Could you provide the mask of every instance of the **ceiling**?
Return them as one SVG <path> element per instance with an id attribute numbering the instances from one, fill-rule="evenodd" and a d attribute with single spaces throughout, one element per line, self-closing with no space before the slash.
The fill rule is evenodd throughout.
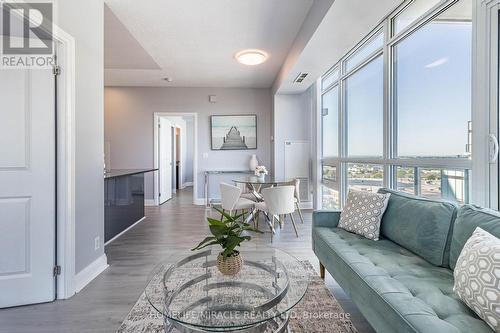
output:
<path id="1" fill-rule="evenodd" d="M 276 82 L 273 91 L 279 93 L 294 94 L 303 92 L 331 67 L 335 64 L 373 29 L 378 25 L 385 16 L 403 2 L 403 0 L 377 0 L 375 4 L 371 1 L 368 5 L 366 0 L 335 0 L 316 30 L 305 46 L 284 77 L 280 82 Z M 299 84 L 293 82 L 300 72 L 308 73 L 307 78 Z"/>
<path id="2" fill-rule="evenodd" d="M 128 0 L 104 0 L 108 7 L 105 14 L 105 85 L 124 86 L 218 87 L 248 87 L 267 88 L 271 87 L 291 47 L 314 0 L 150 0 L 146 1 Z M 271 55 L 268 61 L 258 66 L 243 66 L 234 59 L 235 52 L 249 48 L 263 49 Z M 164 77 L 171 77 L 173 82 L 165 82 Z"/>
<path id="3" fill-rule="evenodd" d="M 106 4 L 104 7 L 104 65 L 106 69 L 143 69 L 160 70 L 159 66 L 130 33 L 118 18 L 114 14 Z"/>

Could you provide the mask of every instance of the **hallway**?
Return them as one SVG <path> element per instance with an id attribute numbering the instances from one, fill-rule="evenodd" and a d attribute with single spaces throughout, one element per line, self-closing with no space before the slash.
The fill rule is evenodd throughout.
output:
<path id="1" fill-rule="evenodd" d="M 207 224 L 203 222 L 206 212 L 204 206 L 192 206 L 192 187 L 177 192 L 173 198 L 159 207 L 146 207 L 146 219 L 131 230 L 107 246 L 106 251 L 109 267 L 82 291 L 69 300 L 23 307 L 0 310 L 0 333 L 26 333 L 30 332 L 51 333 L 114 333 L 134 304 L 145 287 L 148 275 L 157 263 L 163 260 L 174 261 L 185 254 L 208 234 Z M 275 237 L 272 246 L 282 249 L 302 260 L 309 260 L 318 271 L 318 263 L 311 249 L 311 210 L 304 213 L 305 224 L 297 224 L 300 238 L 296 238 L 292 226 L 288 223 Z M 327 286 L 332 290 L 346 312 L 350 312 L 352 321 L 360 333 L 372 331 L 357 309 L 331 278 L 327 275 Z M 269 232 L 254 238 L 247 246 L 271 246 Z M 264 227 L 262 220 L 259 226 Z"/>

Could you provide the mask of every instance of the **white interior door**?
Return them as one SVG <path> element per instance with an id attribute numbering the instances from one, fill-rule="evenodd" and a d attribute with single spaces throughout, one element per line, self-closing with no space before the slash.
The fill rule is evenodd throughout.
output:
<path id="1" fill-rule="evenodd" d="M 173 164 L 172 157 L 172 124 L 168 119 L 161 117 L 159 121 L 159 142 L 158 146 L 159 152 L 159 203 L 162 204 L 172 198 L 172 168 Z"/>
<path id="2" fill-rule="evenodd" d="M 51 70 L 0 70 L 0 254 L 0 308 L 51 301 L 55 300 L 55 281 L 53 274 L 55 259 L 55 130 L 54 77 Z"/>

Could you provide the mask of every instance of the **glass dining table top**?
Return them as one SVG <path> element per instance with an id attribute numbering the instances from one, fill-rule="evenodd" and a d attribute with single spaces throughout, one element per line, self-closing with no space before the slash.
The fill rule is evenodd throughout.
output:
<path id="1" fill-rule="evenodd" d="M 263 178 L 256 176 L 245 176 L 234 178 L 232 181 L 235 183 L 249 184 L 253 184 L 278 185 L 284 185 L 290 183 L 294 181 L 294 179 L 289 179 L 280 177 L 276 177 L 267 175 Z"/>
<path id="2" fill-rule="evenodd" d="M 237 275 L 228 277 L 220 273 L 217 268 L 217 258 L 220 248 L 211 247 L 204 250 L 188 253 L 177 261 L 161 263 L 150 274 L 146 291 L 146 296 L 150 304 L 170 322 L 175 324 L 203 330 L 228 331 L 239 330 L 266 324 L 270 321 L 278 321 L 302 299 L 308 287 L 309 275 L 303 264 L 294 257 L 278 249 L 268 247 L 244 249 L 240 250 L 243 260 L 243 267 Z"/>

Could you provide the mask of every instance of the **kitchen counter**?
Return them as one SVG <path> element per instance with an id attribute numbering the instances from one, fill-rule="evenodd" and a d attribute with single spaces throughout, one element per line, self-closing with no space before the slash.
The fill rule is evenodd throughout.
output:
<path id="1" fill-rule="evenodd" d="M 152 169 L 111 169 L 108 173 L 108 170 L 104 175 L 105 179 L 117 177 L 127 176 L 144 173 L 149 172 L 155 171 L 159 170 L 156 168 L 150 168 Z"/>
<path id="2" fill-rule="evenodd" d="M 104 226 L 105 224 L 105 243 L 109 242 L 121 235 L 137 223 L 141 221 L 145 218 L 144 205 L 144 173 L 155 171 L 158 169 L 112 169 L 104 175 L 105 181 L 104 197 L 105 215 Z"/>

